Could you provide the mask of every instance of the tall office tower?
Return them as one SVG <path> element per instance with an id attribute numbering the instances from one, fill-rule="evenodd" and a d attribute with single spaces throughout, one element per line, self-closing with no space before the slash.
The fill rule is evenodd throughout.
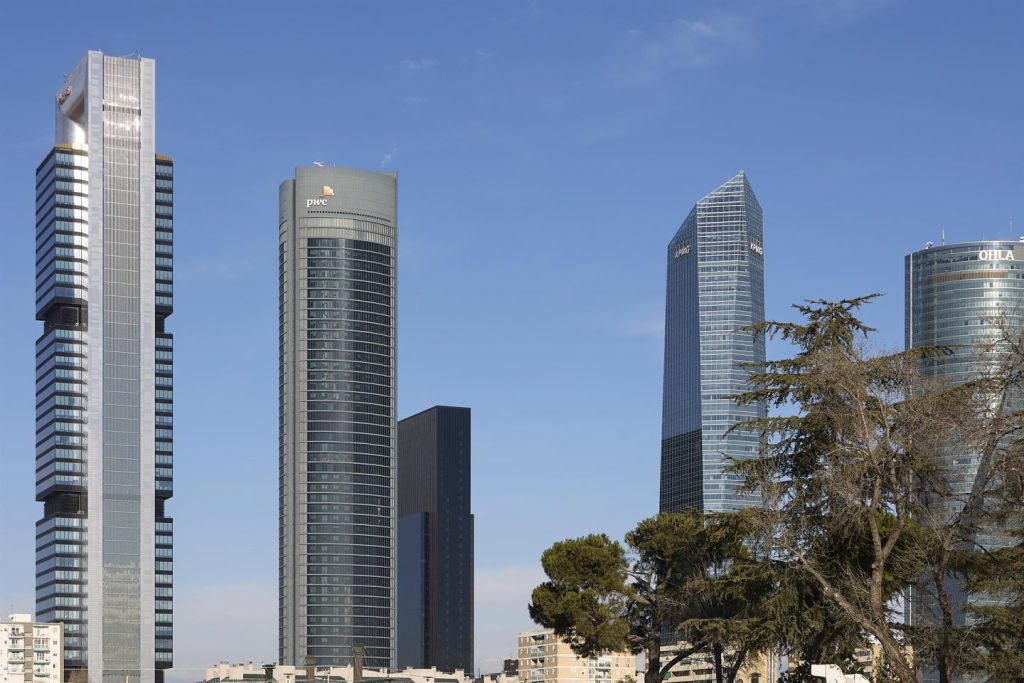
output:
<path id="1" fill-rule="evenodd" d="M 36 314 L 44 329 L 36 345 L 37 478 L 36 498 L 44 503 L 44 515 L 37 525 L 37 619 L 65 622 L 65 670 L 68 678 L 92 683 L 159 682 L 172 662 L 172 523 L 164 508 L 172 493 L 172 337 L 164 328 L 172 309 L 172 161 L 155 153 L 155 61 L 88 52 L 56 93 L 56 144 L 36 170 Z"/>
<path id="2" fill-rule="evenodd" d="M 396 484 L 396 354 L 395 321 L 397 182 L 396 175 L 317 165 L 297 168 L 295 179 L 283 182 L 280 189 L 280 531 L 279 663 L 304 666 L 312 657 L 318 665 L 350 665 L 354 644 L 365 646 L 365 665 L 372 668 L 394 667 L 396 628 L 395 506 Z"/>
<path id="3" fill-rule="evenodd" d="M 398 667 L 435 667 L 448 673 L 460 668 L 470 674 L 473 670 L 474 588 L 474 521 L 471 509 L 471 413 L 469 408 L 436 406 L 398 422 L 398 580 L 400 601 L 398 616 Z"/>
<path id="4" fill-rule="evenodd" d="M 961 382 L 995 366 L 999 348 L 982 351 L 970 348 L 972 344 L 996 340 L 998 332 L 996 321 L 1001 318 L 1014 330 L 1024 330 L 1024 241 L 978 241 L 928 247 L 905 257 L 905 339 L 907 348 L 942 346 L 952 348 L 952 355 L 923 360 L 920 367 L 927 376 L 945 378 L 953 382 Z M 951 451 L 944 458 L 944 465 L 951 476 L 953 496 L 968 496 L 977 478 L 980 461 L 978 454 Z M 910 619 L 927 621 L 937 618 L 926 592 L 915 592 Z M 951 597 L 958 626 L 964 623 L 963 607 L 970 598 L 958 582 L 950 581 Z M 993 549 L 1008 544 L 1012 540 L 994 528 L 980 534 L 975 540 L 982 548 Z M 938 680 L 936 671 L 925 671 L 923 680 L 929 683 Z M 956 512 L 963 506 L 953 501 L 948 506 L 948 515 Z"/>
<path id="5" fill-rule="evenodd" d="M 765 363 L 765 338 L 743 329 L 764 319 L 762 210 L 743 171 L 697 202 L 668 246 L 660 512 L 676 512 L 688 508 L 707 512 L 733 510 L 760 504 L 759 495 L 740 492 L 741 480 L 727 471 L 730 459 L 742 460 L 759 456 L 760 435 L 746 429 L 725 433 L 734 424 L 767 415 L 765 405 L 737 406 L 732 397 L 745 390 L 752 364 Z"/>

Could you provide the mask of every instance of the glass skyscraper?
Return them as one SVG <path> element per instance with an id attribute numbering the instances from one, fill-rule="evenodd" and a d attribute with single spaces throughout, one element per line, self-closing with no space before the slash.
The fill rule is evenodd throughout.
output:
<path id="1" fill-rule="evenodd" d="M 172 662 L 172 521 L 164 511 L 172 492 L 172 338 L 164 326 L 172 311 L 172 161 L 155 153 L 155 67 L 154 60 L 89 52 L 56 92 L 56 144 L 36 170 L 36 316 L 44 325 L 36 346 L 36 498 L 44 504 L 43 517 L 36 525 L 37 620 L 65 622 L 65 673 L 70 680 L 94 683 L 159 683 Z"/>
<path id="2" fill-rule="evenodd" d="M 474 636 L 474 519 L 471 513 L 471 411 L 468 407 L 435 406 L 398 422 L 399 475 L 398 480 L 398 583 L 400 596 L 398 634 L 398 666 L 418 668 L 433 667 L 448 673 L 460 669 L 470 675 L 473 670 Z"/>
<path id="3" fill-rule="evenodd" d="M 733 510 L 761 504 L 759 494 L 740 492 L 742 480 L 727 471 L 730 460 L 750 459 L 760 455 L 760 435 L 748 429 L 725 433 L 734 424 L 767 415 L 764 404 L 737 406 L 733 397 L 746 389 L 751 366 L 765 363 L 765 339 L 743 329 L 764 319 L 764 253 L 761 208 L 743 171 L 697 202 L 668 245 L 660 501 L 660 512 L 673 512 L 691 508 L 708 512 Z"/>
<path id="4" fill-rule="evenodd" d="M 346 665 L 352 661 L 352 645 L 364 645 L 366 667 L 380 668 L 395 666 L 396 612 L 396 419 L 395 268 L 396 254 L 397 182 L 396 175 L 317 165 L 297 168 L 295 179 L 283 182 L 280 191 L 280 589 L 279 654 L 282 665 L 306 665 L 311 657 L 319 665 Z"/>
<path id="5" fill-rule="evenodd" d="M 998 332 L 995 321 L 1002 319 L 1012 330 L 1024 330 L 1024 243 L 1017 241 L 979 241 L 928 247 L 905 257 L 905 339 L 907 348 L 938 346 L 949 347 L 952 354 L 923 360 L 920 367 L 927 376 L 945 378 L 955 383 L 964 381 L 998 365 L 998 347 L 979 351 L 970 345 L 994 341 Z M 951 452 L 944 457 L 944 466 L 951 477 L 953 496 L 966 498 L 970 494 L 978 473 L 980 461 L 978 454 Z M 927 591 L 915 592 L 911 618 L 918 621 L 937 618 L 931 607 Z M 964 624 L 963 606 L 969 598 L 956 581 L 949 583 L 957 624 Z M 994 549 L 1011 541 L 993 528 L 974 539 L 983 548 Z M 938 681 L 936 671 L 925 671 L 923 681 Z M 949 514 L 956 512 L 963 506 L 955 501 L 946 505 Z"/>

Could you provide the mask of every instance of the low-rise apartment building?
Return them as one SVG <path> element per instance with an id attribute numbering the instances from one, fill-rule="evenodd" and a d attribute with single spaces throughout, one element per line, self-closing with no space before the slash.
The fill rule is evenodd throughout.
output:
<path id="1" fill-rule="evenodd" d="M 37 683 L 63 683 L 63 623 L 34 623 L 31 614 L 12 614 L 6 622 L 0 622 L 0 683 L 23 683 L 31 681 Z"/>
<path id="2" fill-rule="evenodd" d="M 520 683 L 618 683 L 636 680 L 636 656 L 628 652 L 610 652 L 597 657 L 583 658 L 574 653 L 570 646 L 557 637 L 551 629 L 520 633 L 518 639 L 518 676 Z"/>

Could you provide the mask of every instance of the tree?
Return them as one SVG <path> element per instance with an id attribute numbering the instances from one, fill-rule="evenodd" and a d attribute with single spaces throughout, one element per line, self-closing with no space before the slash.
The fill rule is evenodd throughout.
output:
<path id="1" fill-rule="evenodd" d="M 1017 543 L 994 551 L 991 556 L 991 562 L 985 564 L 970 579 L 970 586 L 974 592 L 987 594 L 989 601 L 971 606 L 968 610 L 977 621 L 977 627 L 972 631 L 975 635 L 978 655 L 974 663 L 973 672 L 984 675 L 986 683 L 1024 683 L 1024 528 L 1017 528 L 1016 533 Z"/>
<path id="2" fill-rule="evenodd" d="M 732 683 L 748 655 L 756 654 L 768 645 L 765 631 L 757 627 L 756 592 L 765 588 L 740 571 L 752 561 L 744 541 L 744 530 L 738 519 L 727 515 L 706 517 L 694 511 L 677 514 L 664 514 L 643 521 L 625 537 L 632 554 L 603 534 L 557 542 L 542 555 L 542 564 L 549 580 L 534 589 L 529 614 L 538 623 L 555 631 L 581 656 L 591 657 L 610 650 L 644 651 L 646 660 L 645 683 L 660 683 L 674 664 L 697 653 L 705 654 L 713 663 L 718 683 Z M 685 644 L 664 663 L 660 654 L 664 634 L 675 632 Z"/>
<path id="3" fill-rule="evenodd" d="M 765 434 L 764 457 L 734 464 L 751 489 L 762 491 L 766 507 L 752 514 L 773 557 L 791 564 L 813 580 L 827 601 L 858 628 L 876 638 L 901 682 L 915 682 L 914 664 L 902 634 L 894 623 L 893 594 L 914 581 L 919 569 L 908 546 L 914 531 L 912 517 L 916 476 L 934 464 L 918 456 L 912 439 L 929 409 L 907 391 L 916 381 L 915 364 L 921 354 L 915 351 L 873 357 L 866 355 L 858 341 L 872 330 L 855 317 L 853 312 L 873 296 L 835 302 L 818 301 L 796 306 L 807 322 L 795 323 L 769 321 L 755 326 L 754 331 L 790 341 L 798 348 L 794 357 L 770 362 L 750 375 L 751 390 L 738 397 L 741 403 L 764 401 L 777 408 L 791 406 L 796 413 L 754 420 L 744 425 Z"/>
<path id="4" fill-rule="evenodd" d="M 951 349 L 923 348 L 873 356 L 863 347 L 870 330 L 854 313 L 876 295 L 835 302 L 817 300 L 795 307 L 806 319 L 800 323 L 770 321 L 754 326 L 755 331 L 787 340 L 797 347 L 793 357 L 768 363 L 751 374 L 751 389 L 739 397 L 740 403 L 764 402 L 788 412 L 742 424 L 765 435 L 764 457 L 733 464 L 750 489 L 763 492 L 765 507 L 750 514 L 773 560 L 792 566 L 814 582 L 837 617 L 878 641 L 888 667 L 902 683 L 916 682 L 915 666 L 924 658 L 936 661 L 943 682 L 969 664 L 970 631 L 956 622 L 949 584 L 983 559 L 974 540 L 990 506 L 985 505 L 1012 470 L 1007 448 L 997 448 L 1012 425 L 1004 398 L 1013 385 L 989 372 L 957 385 L 923 375 L 920 367 L 950 356 Z M 925 624 L 908 629 L 897 609 L 897 596 L 930 585 L 934 591 L 937 616 Z M 969 454 L 983 454 L 975 488 L 965 493 L 949 460 Z"/>
<path id="5" fill-rule="evenodd" d="M 765 626 L 773 638 L 773 650 L 787 655 L 791 667 L 785 678 L 788 683 L 811 683 L 816 679 L 811 676 L 810 668 L 812 664 L 836 664 L 845 672 L 859 672 L 863 663 L 857 659 L 858 652 L 870 646 L 862 630 L 826 599 L 819 584 L 805 572 L 784 559 L 770 559 L 754 565 L 754 570 L 764 574 L 773 587 L 757 605 Z M 843 556 L 849 549 L 834 546 L 830 549 L 821 548 L 821 556 Z"/>

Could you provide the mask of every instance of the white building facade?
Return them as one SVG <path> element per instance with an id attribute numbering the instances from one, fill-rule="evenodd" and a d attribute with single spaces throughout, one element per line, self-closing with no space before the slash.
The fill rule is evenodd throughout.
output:
<path id="1" fill-rule="evenodd" d="M 22 683 L 32 681 L 43 683 L 62 683 L 63 675 L 63 624 L 34 623 L 30 614 L 12 614 L 7 622 L 0 622 L 0 683 Z"/>

